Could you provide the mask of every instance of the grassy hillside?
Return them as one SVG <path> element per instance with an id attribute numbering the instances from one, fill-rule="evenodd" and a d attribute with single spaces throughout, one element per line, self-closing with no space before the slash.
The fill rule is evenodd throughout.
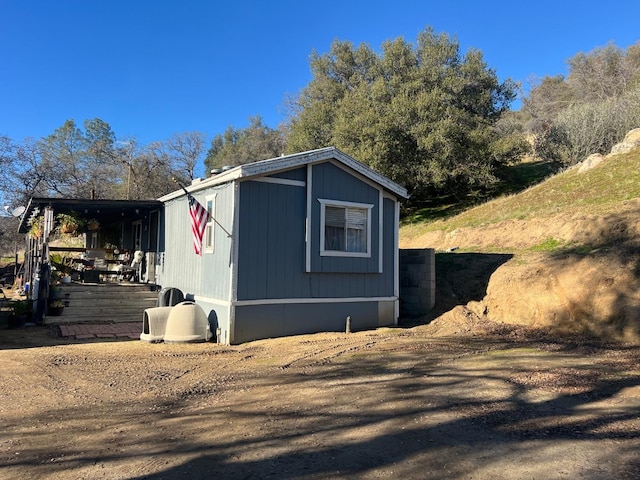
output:
<path id="1" fill-rule="evenodd" d="M 632 152 L 611 157 L 596 167 L 583 173 L 579 173 L 576 167 L 558 174 L 520 193 L 506 196 L 493 200 L 452 217 L 433 221 L 424 221 L 416 220 L 426 217 L 419 212 L 405 219 L 401 225 L 400 236 L 404 242 L 408 242 L 428 232 L 439 231 L 448 232 L 462 228 L 486 227 L 503 221 L 541 219 L 561 214 L 582 215 L 604 215 L 617 211 L 623 202 L 640 197 L 640 148 Z"/>
<path id="2" fill-rule="evenodd" d="M 436 306 L 427 319 L 466 325 L 470 318 L 480 318 L 502 323 L 549 328 L 574 335 L 579 333 L 609 340 L 640 343 L 640 148 L 629 153 L 611 156 L 599 165 L 583 173 L 574 168 L 553 176 L 521 193 L 501 197 L 446 219 L 427 221 L 416 221 L 420 214 L 405 220 L 400 232 L 400 248 L 434 248 L 442 253 L 436 254 Z"/>

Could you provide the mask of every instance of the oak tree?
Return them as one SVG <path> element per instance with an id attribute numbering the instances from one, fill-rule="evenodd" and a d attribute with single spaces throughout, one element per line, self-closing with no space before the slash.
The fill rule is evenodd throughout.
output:
<path id="1" fill-rule="evenodd" d="M 288 151 L 293 152 L 334 145 L 407 187 L 412 195 L 414 203 L 434 193 L 451 192 L 465 193 L 473 189 L 484 189 L 496 180 L 496 170 L 513 159 L 523 148 L 522 136 L 514 136 L 507 142 L 495 126 L 515 96 L 515 84 L 509 80 L 501 82 L 494 71 L 487 66 L 480 51 L 472 49 L 462 55 L 459 43 L 445 34 L 436 34 L 430 27 L 419 34 L 415 46 L 401 39 L 385 42 L 379 54 L 365 44 L 355 47 L 349 42 L 335 41 L 327 54 L 313 53 L 311 60 L 312 80 L 299 95 L 296 107 L 289 121 Z"/>

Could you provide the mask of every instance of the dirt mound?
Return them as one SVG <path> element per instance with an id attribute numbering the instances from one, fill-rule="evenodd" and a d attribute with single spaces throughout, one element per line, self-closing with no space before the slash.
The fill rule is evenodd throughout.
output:
<path id="1" fill-rule="evenodd" d="M 487 318 L 510 324 L 518 324 L 534 327 L 551 327 L 561 332 L 588 334 L 602 338 L 634 343 L 640 343 L 640 262 L 638 254 L 625 258 L 611 252 L 603 252 L 587 256 L 572 254 L 564 256 L 543 256 L 525 263 L 514 262 L 497 269 L 488 283 L 486 295 L 482 302 Z"/>
<path id="2" fill-rule="evenodd" d="M 445 335 L 486 328 L 481 320 L 536 328 L 551 328 L 558 332 L 592 335 L 603 339 L 640 344 L 640 199 L 624 202 L 617 213 L 604 215 L 574 215 L 562 214 L 528 221 L 512 220 L 477 228 L 462 228 L 450 233 L 430 232 L 413 241 L 410 246 L 428 246 L 444 251 L 456 246 L 467 253 L 442 253 L 436 255 L 436 307 L 428 319 L 433 321 L 433 333 Z M 500 254 L 468 253 L 469 250 L 513 252 Z M 548 249 L 544 248 L 545 242 L 552 244 Z"/>

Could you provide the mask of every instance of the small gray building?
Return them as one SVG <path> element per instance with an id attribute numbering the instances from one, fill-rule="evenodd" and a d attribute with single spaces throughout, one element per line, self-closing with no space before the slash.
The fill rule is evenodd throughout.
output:
<path id="1" fill-rule="evenodd" d="M 399 314 L 399 275 L 398 234 L 400 201 L 409 197 L 405 189 L 334 147 L 321 149 L 238 166 L 221 172 L 186 188 L 213 216 L 206 227 L 201 256 L 194 253 L 187 194 L 181 189 L 158 199 L 164 204 L 163 234 L 155 264 L 155 278 L 158 285 L 180 289 L 186 297 L 203 306 L 219 343 L 236 344 L 257 339 L 326 331 L 344 331 L 347 317 L 351 317 L 351 328 L 357 330 L 395 325 Z"/>

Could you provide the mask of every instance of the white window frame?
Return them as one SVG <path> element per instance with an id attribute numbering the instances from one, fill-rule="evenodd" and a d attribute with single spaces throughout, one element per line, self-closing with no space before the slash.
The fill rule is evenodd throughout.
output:
<path id="1" fill-rule="evenodd" d="M 203 248 L 204 253 L 211 254 L 215 252 L 215 223 L 213 219 L 216 214 L 216 201 L 217 193 L 205 197 L 205 207 L 209 213 L 209 218 L 205 228 L 203 243 L 204 243 Z"/>
<path id="2" fill-rule="evenodd" d="M 373 204 L 367 204 L 334 200 L 319 198 L 320 208 L 320 256 L 347 257 L 352 257 L 371 258 L 371 224 Z M 353 252 L 333 250 L 325 250 L 325 213 L 327 207 L 348 208 L 354 208 L 366 210 L 366 214 L 367 218 L 366 223 L 366 252 Z"/>

